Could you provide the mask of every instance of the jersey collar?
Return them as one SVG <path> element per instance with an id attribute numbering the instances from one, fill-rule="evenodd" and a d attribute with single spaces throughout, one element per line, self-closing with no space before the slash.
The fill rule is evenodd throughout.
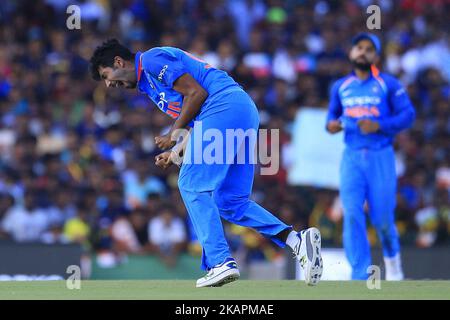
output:
<path id="1" fill-rule="evenodd" d="M 140 87 L 140 81 L 142 77 L 143 70 L 142 61 L 142 52 L 138 51 L 135 55 L 135 67 L 137 83 L 137 87 L 138 91 L 142 92 L 142 90 Z"/>
<path id="2" fill-rule="evenodd" d="M 137 82 L 139 83 L 139 82 L 141 78 L 142 70 L 142 53 L 138 51 L 135 56 L 135 66 Z"/>
<path id="3" fill-rule="evenodd" d="M 356 77 L 356 74 L 354 70 L 350 73 L 354 76 L 355 76 L 358 81 L 363 84 L 372 79 L 373 79 L 379 83 L 383 91 L 387 93 L 388 92 L 388 88 L 385 82 L 381 76 L 380 74 L 380 70 L 374 65 L 371 65 L 370 72 L 370 74 L 368 78 L 364 80 L 360 80 L 360 79 Z"/>

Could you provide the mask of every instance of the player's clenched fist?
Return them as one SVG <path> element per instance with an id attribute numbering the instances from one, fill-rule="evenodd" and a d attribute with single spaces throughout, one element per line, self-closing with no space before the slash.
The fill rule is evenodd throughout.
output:
<path id="1" fill-rule="evenodd" d="M 166 151 L 160 154 L 155 157 L 155 164 L 163 169 L 167 169 L 169 167 L 173 164 L 175 164 L 180 167 L 182 163 L 182 158 L 177 151 L 172 150 L 170 151 Z"/>
<path id="2" fill-rule="evenodd" d="M 176 140 L 172 140 L 172 135 L 170 132 L 169 134 L 162 136 L 155 137 L 155 143 L 160 149 L 164 150 L 168 149 L 172 147 L 176 144 Z"/>
<path id="3" fill-rule="evenodd" d="M 379 123 L 375 121 L 373 121 L 369 119 L 362 119 L 358 121 L 358 125 L 362 133 L 366 134 L 373 133 L 377 132 L 379 129 Z"/>
<path id="4" fill-rule="evenodd" d="M 171 151 L 167 151 L 160 154 L 155 157 L 155 164 L 163 169 L 166 169 L 172 165 L 173 163 L 171 154 L 174 153 Z"/>
<path id="5" fill-rule="evenodd" d="M 342 130 L 343 129 L 342 126 L 341 122 L 338 120 L 332 120 L 327 123 L 327 130 L 331 133 L 336 133 Z"/>

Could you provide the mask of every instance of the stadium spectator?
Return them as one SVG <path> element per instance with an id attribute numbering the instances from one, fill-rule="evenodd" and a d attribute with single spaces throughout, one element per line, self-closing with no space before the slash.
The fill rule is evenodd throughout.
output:
<path id="1" fill-rule="evenodd" d="M 0 239 L 7 239 L 10 237 L 9 233 L 5 230 L 3 228 L 3 220 L 5 216 L 6 212 L 8 212 L 9 209 L 13 207 L 15 202 L 13 197 L 11 195 L 2 193 L 1 195 L 0 193 Z"/>
<path id="2" fill-rule="evenodd" d="M 36 195 L 34 190 L 27 190 L 24 197 L 24 205 L 16 205 L 8 209 L 2 221 L 1 229 L 10 235 L 12 239 L 18 242 L 25 242 L 40 241 L 41 237 L 48 227 L 48 220 L 44 212 L 36 207 Z"/>
<path id="3" fill-rule="evenodd" d="M 163 205 L 158 211 L 159 213 L 149 221 L 148 230 L 149 242 L 154 247 L 157 254 L 167 266 L 172 267 L 176 265 L 177 259 L 181 251 L 185 249 L 187 240 L 186 228 L 182 219 L 176 215 L 173 207 L 169 205 Z"/>
<path id="4" fill-rule="evenodd" d="M 64 235 L 68 241 L 72 242 L 76 242 L 86 246 L 90 245 L 88 243 L 91 230 L 90 226 L 88 222 L 88 211 L 85 211 L 85 208 L 80 208 L 80 211 L 74 216 L 70 218 L 65 222 L 63 231 Z"/>

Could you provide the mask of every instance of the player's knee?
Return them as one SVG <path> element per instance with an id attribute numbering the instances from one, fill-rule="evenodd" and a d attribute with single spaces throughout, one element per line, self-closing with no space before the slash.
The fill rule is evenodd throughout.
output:
<path id="1" fill-rule="evenodd" d="M 372 225 L 378 233 L 382 236 L 387 236 L 392 232 L 393 226 L 395 229 L 393 222 L 389 222 L 380 220 L 374 220 L 376 221 L 372 221 Z"/>
<path id="2" fill-rule="evenodd" d="M 231 207 L 231 198 L 230 196 L 226 194 L 221 194 L 219 191 L 218 193 L 214 193 L 214 200 L 219 210 L 223 210 L 227 209 Z"/>
<path id="3" fill-rule="evenodd" d="M 347 225 L 348 228 L 365 228 L 366 224 L 364 214 L 361 210 L 354 208 L 356 209 L 350 210 L 344 210 L 344 225 Z"/>
<path id="4" fill-rule="evenodd" d="M 230 211 L 237 212 L 242 207 L 246 204 L 248 203 L 249 199 L 247 196 L 239 196 L 221 193 L 215 193 L 214 195 L 214 199 L 216 204 L 219 209 L 219 210 L 226 211 L 232 210 Z"/>

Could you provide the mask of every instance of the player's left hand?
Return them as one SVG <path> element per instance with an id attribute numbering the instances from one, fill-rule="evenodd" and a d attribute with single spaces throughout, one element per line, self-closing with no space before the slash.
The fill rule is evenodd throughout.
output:
<path id="1" fill-rule="evenodd" d="M 166 151 L 160 154 L 155 157 L 155 162 L 156 166 L 157 166 L 165 170 L 165 169 L 169 168 L 173 163 L 174 165 L 174 152 L 172 151 Z"/>
<path id="2" fill-rule="evenodd" d="M 369 119 L 362 119 L 357 122 L 357 123 L 360 129 L 364 134 L 368 134 L 377 132 L 379 129 L 379 124 L 377 121 L 373 121 Z"/>
<path id="3" fill-rule="evenodd" d="M 169 132 L 168 134 L 161 136 L 155 137 L 155 143 L 160 149 L 165 150 L 171 148 L 176 144 L 176 140 L 172 140 L 172 132 Z"/>

